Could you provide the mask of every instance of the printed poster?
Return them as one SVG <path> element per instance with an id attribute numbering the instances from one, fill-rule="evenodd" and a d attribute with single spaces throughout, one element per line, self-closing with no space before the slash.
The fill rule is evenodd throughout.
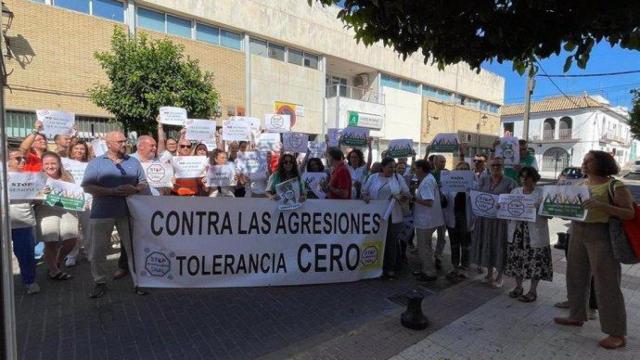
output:
<path id="1" fill-rule="evenodd" d="M 212 187 L 226 187 L 235 185 L 235 172 L 234 163 L 223 165 L 218 165 L 208 166 L 207 173 L 207 186 Z"/>
<path id="2" fill-rule="evenodd" d="M 309 158 L 322 158 L 324 157 L 327 150 L 327 143 L 323 142 L 310 141 L 308 144 L 309 154 Z"/>
<path id="3" fill-rule="evenodd" d="M 60 207 L 72 211 L 85 211 L 85 195 L 82 187 L 73 183 L 48 178 L 45 185 L 50 189 L 50 193 L 46 194 L 45 201 L 48 205 Z"/>
<path id="4" fill-rule="evenodd" d="M 288 211 L 298 209 L 303 205 L 299 202 L 300 196 L 300 182 L 298 178 L 294 178 L 280 183 L 276 185 L 276 192 L 279 198 L 278 203 L 278 209 L 282 211 Z"/>
<path id="5" fill-rule="evenodd" d="M 186 109 L 177 107 L 159 107 L 159 123 L 166 125 L 180 126 L 184 126 L 187 119 L 187 113 Z"/>
<path id="6" fill-rule="evenodd" d="M 73 177 L 75 183 L 79 184 L 82 182 L 88 163 L 82 162 L 68 158 L 61 158 L 62 162 L 63 168 L 70 173 Z"/>
<path id="7" fill-rule="evenodd" d="M 339 145 L 340 136 L 341 130 L 336 128 L 329 128 L 327 134 L 327 143 L 328 147 L 338 147 Z"/>
<path id="8" fill-rule="evenodd" d="M 37 119 L 43 123 L 43 132 L 47 137 L 49 139 L 53 139 L 55 135 L 73 135 L 74 132 L 75 114 L 68 112 L 52 110 L 36 110 Z"/>
<path id="9" fill-rule="evenodd" d="M 270 151 L 275 152 L 279 152 L 281 147 L 280 142 L 280 133 L 261 133 L 258 137 L 256 144 L 256 148 L 258 151 L 265 152 Z"/>
<path id="10" fill-rule="evenodd" d="M 536 214 L 537 210 L 535 204 L 535 196 L 524 194 L 499 194 L 498 200 L 500 207 L 497 213 L 497 218 L 501 219 L 534 222 L 536 221 Z"/>
<path id="11" fill-rule="evenodd" d="M 199 119 L 187 119 L 185 122 L 185 130 L 186 128 L 185 137 L 187 140 L 191 140 L 199 142 L 203 142 L 210 141 L 215 142 L 216 122 L 211 120 Z M 208 150 L 210 148 L 207 146 Z"/>
<path id="12" fill-rule="evenodd" d="M 289 132 L 291 127 L 291 120 L 290 115 L 272 114 L 266 114 L 264 117 L 265 125 L 264 127 L 267 132 L 278 133 Z"/>
<path id="13" fill-rule="evenodd" d="M 514 137 L 501 137 L 500 140 L 500 144 L 497 145 L 495 151 L 495 157 L 500 157 L 504 159 L 504 165 L 517 165 L 520 163 L 519 152 L 519 147 L 518 138 Z"/>
<path id="14" fill-rule="evenodd" d="M 176 179 L 177 178 L 199 178 L 203 176 L 206 167 L 208 162 L 207 156 L 173 156 L 171 160 L 172 165 L 174 169 Z"/>
<path id="15" fill-rule="evenodd" d="M 459 144 L 458 135 L 455 133 L 440 133 L 435 136 L 431 143 L 429 148 L 429 152 L 434 153 L 452 153 L 457 152 L 459 148 Z"/>
<path id="16" fill-rule="evenodd" d="M 96 158 L 97 157 L 104 155 L 108 150 L 105 139 L 94 139 L 94 140 L 90 142 L 91 147 Z"/>
<path id="17" fill-rule="evenodd" d="M 309 137 L 308 134 L 292 132 L 282 133 L 282 147 L 283 151 L 287 151 L 297 153 L 306 153 L 308 149 L 308 141 Z"/>
<path id="18" fill-rule="evenodd" d="M 410 139 L 395 139 L 390 141 L 387 150 L 387 156 L 394 158 L 408 157 L 412 157 L 415 153 L 413 146 L 413 141 Z"/>
<path id="19" fill-rule="evenodd" d="M 305 172 L 302 176 L 302 181 L 303 185 L 306 190 L 310 190 L 316 195 L 318 199 L 326 199 L 326 193 L 322 189 L 322 184 L 327 182 L 328 178 L 327 174 L 323 172 L 317 173 L 313 173 Z"/>
<path id="20" fill-rule="evenodd" d="M 42 191 L 46 183 L 47 179 L 46 175 L 41 172 L 8 172 L 8 196 L 10 201 L 21 200 L 42 200 L 45 196 Z"/>
<path id="21" fill-rule="evenodd" d="M 574 220 L 584 221 L 587 215 L 587 210 L 583 208 L 583 202 L 591 197 L 587 186 L 567 186 L 549 185 L 543 187 L 543 202 L 538 215 L 557 217 Z"/>
<path id="22" fill-rule="evenodd" d="M 450 192 L 454 193 L 461 192 L 468 192 L 473 187 L 474 179 L 475 179 L 473 171 L 467 170 L 454 170 L 450 171 L 443 171 L 440 173 L 441 185 L 444 192 Z"/>
<path id="23" fill-rule="evenodd" d="M 368 142 L 369 134 L 369 129 L 360 127 L 351 127 L 351 126 L 343 129 L 340 135 L 340 143 L 346 146 L 355 147 L 366 147 Z"/>
<path id="24" fill-rule="evenodd" d="M 242 118 L 237 120 L 228 120 L 223 122 L 222 133 L 222 140 L 227 141 L 251 141 L 252 133 L 250 123 L 246 119 Z"/>
<path id="25" fill-rule="evenodd" d="M 150 186 L 156 188 L 173 188 L 173 182 L 174 170 L 172 165 L 170 164 L 157 161 L 151 161 L 149 162 L 141 163 L 146 175 L 147 181 Z"/>
<path id="26" fill-rule="evenodd" d="M 497 218 L 497 206 L 499 198 L 498 195 L 471 190 L 470 194 L 471 198 L 472 211 L 474 215 L 482 217 L 491 218 Z"/>
<path id="27" fill-rule="evenodd" d="M 243 156 L 236 159 L 236 164 L 240 172 L 250 178 L 250 180 L 263 180 L 267 179 L 267 165 L 266 156 L 260 153 L 255 151 L 245 152 Z"/>

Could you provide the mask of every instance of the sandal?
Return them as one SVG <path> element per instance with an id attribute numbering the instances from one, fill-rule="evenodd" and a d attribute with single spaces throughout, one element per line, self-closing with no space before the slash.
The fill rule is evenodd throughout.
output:
<path id="1" fill-rule="evenodd" d="M 59 281 L 63 281 L 71 279 L 72 277 L 71 275 L 61 271 L 54 275 L 48 275 L 49 279 Z"/>
<path id="2" fill-rule="evenodd" d="M 602 347 L 606 349 L 615 349 L 623 347 L 626 345 L 626 341 L 625 337 L 620 337 L 608 336 L 608 337 L 600 341 L 599 344 Z"/>
<path id="3" fill-rule="evenodd" d="M 523 288 L 521 287 L 516 287 L 511 291 L 507 294 L 512 298 L 519 298 L 523 293 Z"/>
<path id="4" fill-rule="evenodd" d="M 573 326 L 582 327 L 584 322 L 579 320 L 576 320 L 568 318 L 554 318 L 554 322 L 557 324 L 567 326 Z"/>
<path id="5" fill-rule="evenodd" d="M 538 294 L 529 292 L 525 295 L 522 295 L 518 297 L 518 300 L 521 302 L 528 303 L 536 301 L 537 297 L 537 295 Z"/>

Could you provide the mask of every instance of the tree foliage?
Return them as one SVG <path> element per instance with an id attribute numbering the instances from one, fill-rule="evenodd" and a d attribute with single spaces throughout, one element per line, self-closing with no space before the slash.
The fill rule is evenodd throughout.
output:
<path id="1" fill-rule="evenodd" d="M 218 104 L 219 96 L 213 85 L 213 73 L 201 71 L 197 60 L 183 58 L 183 47 L 175 44 L 167 39 L 151 40 L 143 33 L 131 38 L 121 28 L 115 27 L 111 43 L 111 51 L 94 53 L 96 58 L 108 76 L 110 84 L 98 84 L 89 90 L 90 96 L 94 103 L 114 114 L 116 120 L 122 123 L 126 131 L 137 131 L 139 135 L 153 132 L 156 126 L 155 120 L 160 106 L 175 106 L 185 108 L 189 116 L 195 118 L 211 118 Z"/>
<path id="2" fill-rule="evenodd" d="M 631 91 L 632 95 L 632 109 L 630 112 L 630 129 L 632 134 L 634 138 L 640 140 L 640 89 L 635 89 Z"/>
<path id="3" fill-rule="evenodd" d="M 563 48 L 571 54 L 566 59 L 564 71 L 568 71 L 574 61 L 581 68 L 585 68 L 594 45 L 602 41 L 628 49 L 640 49 L 640 0 L 611 0 L 607 1 L 587 0 L 412 0 L 315 0 L 324 5 L 342 3 L 338 16 L 348 28 L 354 29 L 356 41 L 369 45 L 379 42 L 391 47 L 405 58 L 420 50 L 427 61 L 431 60 L 440 68 L 463 61 L 478 71 L 484 61 L 513 61 L 514 70 L 522 74 L 530 63 L 560 53 Z M 314 0 L 307 0 L 311 6 Z"/>

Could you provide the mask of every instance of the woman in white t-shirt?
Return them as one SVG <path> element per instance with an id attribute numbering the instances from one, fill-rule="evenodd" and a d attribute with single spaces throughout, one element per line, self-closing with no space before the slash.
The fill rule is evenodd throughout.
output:
<path id="1" fill-rule="evenodd" d="M 357 199 L 361 198 L 361 189 L 366 180 L 372 161 L 371 137 L 368 140 L 368 148 L 367 163 L 364 162 L 364 153 L 359 149 L 352 149 L 347 155 L 347 169 L 349 170 L 352 180 L 352 199 Z"/>
<path id="2" fill-rule="evenodd" d="M 424 160 L 419 160 L 415 162 L 415 169 L 419 184 L 413 200 L 414 204 L 414 224 L 416 231 L 417 244 L 420 261 L 422 266 L 421 270 L 418 274 L 418 281 L 433 281 L 437 279 L 437 275 L 434 260 L 434 251 L 432 241 L 432 236 L 439 226 L 444 225 L 444 219 L 440 202 L 440 194 L 438 185 L 434 176 L 430 174 L 431 168 L 429 162 Z"/>
<path id="3" fill-rule="evenodd" d="M 219 167 L 226 166 L 229 170 L 229 176 L 230 180 L 228 185 L 220 186 L 216 186 L 212 184 L 208 184 L 208 179 L 205 179 L 205 186 L 207 186 L 206 190 L 209 194 L 209 197 L 235 197 L 234 192 L 236 185 L 240 185 L 244 186 L 246 179 L 242 174 L 238 174 L 235 163 L 228 161 L 227 153 L 221 149 L 217 149 L 212 152 L 207 169 L 207 175 L 209 172 L 209 168 L 218 166 Z"/>

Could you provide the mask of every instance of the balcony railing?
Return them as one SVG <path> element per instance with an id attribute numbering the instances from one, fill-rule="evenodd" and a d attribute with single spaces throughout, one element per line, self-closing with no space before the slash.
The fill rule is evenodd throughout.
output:
<path id="1" fill-rule="evenodd" d="M 543 133 L 543 140 L 553 140 L 555 137 L 554 133 L 556 132 L 553 130 L 544 130 Z"/>
<path id="2" fill-rule="evenodd" d="M 559 132 L 559 136 L 560 140 L 567 140 L 572 138 L 572 129 L 568 128 L 570 129 L 560 129 Z"/>
<path id="3" fill-rule="evenodd" d="M 326 97 L 329 98 L 339 96 L 367 102 L 375 103 L 384 105 L 384 95 L 378 91 L 374 89 L 368 89 L 357 87 L 342 85 L 333 85 L 331 86 L 327 86 L 326 91 Z"/>
<path id="4" fill-rule="evenodd" d="M 602 134 L 601 135 L 600 139 L 605 142 L 614 141 L 623 144 L 627 145 L 631 142 L 624 137 L 614 134 L 616 133 L 610 132 L 606 132 Z"/>

